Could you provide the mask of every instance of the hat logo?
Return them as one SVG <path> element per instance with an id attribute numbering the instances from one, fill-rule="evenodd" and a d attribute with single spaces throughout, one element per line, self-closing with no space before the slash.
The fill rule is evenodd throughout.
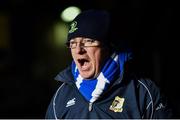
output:
<path id="1" fill-rule="evenodd" d="M 70 28 L 69 33 L 73 33 L 74 32 L 78 29 L 77 26 L 77 22 L 76 21 L 72 22 L 72 24 L 70 26 Z"/>
<path id="2" fill-rule="evenodd" d="M 123 106 L 125 99 L 118 96 L 116 96 L 113 102 L 112 103 L 112 104 L 109 109 L 112 111 L 117 112 L 122 112 L 123 110 Z"/>

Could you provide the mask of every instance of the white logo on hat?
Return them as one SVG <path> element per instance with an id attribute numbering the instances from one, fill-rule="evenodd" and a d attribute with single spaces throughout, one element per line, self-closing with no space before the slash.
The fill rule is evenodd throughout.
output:
<path id="1" fill-rule="evenodd" d="M 69 31 L 69 33 L 73 33 L 74 32 L 78 29 L 77 26 L 77 22 L 75 21 L 71 23 L 70 27 L 71 27 Z"/>

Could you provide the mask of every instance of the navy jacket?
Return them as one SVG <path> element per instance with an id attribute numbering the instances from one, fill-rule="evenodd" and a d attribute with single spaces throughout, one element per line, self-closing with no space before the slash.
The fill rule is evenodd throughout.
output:
<path id="1" fill-rule="evenodd" d="M 138 78 L 130 76 L 118 77 L 117 79 L 109 89 L 96 101 L 92 104 L 85 100 L 85 99 L 77 89 L 71 73 L 71 69 L 69 67 L 57 75 L 56 80 L 63 82 L 63 83 L 57 90 L 48 107 L 46 115 L 46 119 L 126 119 L 126 118 L 130 119 L 137 118 L 135 119 L 148 118 L 148 119 L 155 118 L 171 118 L 172 114 L 171 109 L 168 107 L 166 99 L 161 95 L 160 91 L 156 85 L 150 80 L 140 79 L 136 79 Z"/>

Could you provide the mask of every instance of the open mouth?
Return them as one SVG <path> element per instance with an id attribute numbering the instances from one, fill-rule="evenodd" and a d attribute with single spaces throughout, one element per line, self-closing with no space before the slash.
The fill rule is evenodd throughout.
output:
<path id="1" fill-rule="evenodd" d="M 77 60 L 82 70 L 87 70 L 88 69 L 90 64 L 88 63 L 91 62 L 87 59 L 84 58 L 80 59 Z"/>

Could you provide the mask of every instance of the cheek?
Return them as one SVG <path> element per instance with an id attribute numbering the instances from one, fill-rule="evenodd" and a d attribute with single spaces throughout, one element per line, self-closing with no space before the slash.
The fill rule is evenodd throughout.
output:
<path id="1" fill-rule="evenodd" d="M 75 55 L 73 51 L 71 51 L 72 58 L 74 59 L 75 57 Z"/>
<path id="2" fill-rule="evenodd" d="M 101 50 L 98 51 L 95 57 L 96 57 L 96 62 L 98 68 L 99 66 L 99 70 L 101 68 L 104 63 L 107 56 L 106 55 L 107 51 L 105 51 L 101 49 Z"/>
<path id="3" fill-rule="evenodd" d="M 102 55 L 101 50 L 98 50 L 94 52 L 93 55 L 93 61 L 96 67 L 99 67 L 101 63 L 101 56 L 102 58 L 101 53 Z"/>

